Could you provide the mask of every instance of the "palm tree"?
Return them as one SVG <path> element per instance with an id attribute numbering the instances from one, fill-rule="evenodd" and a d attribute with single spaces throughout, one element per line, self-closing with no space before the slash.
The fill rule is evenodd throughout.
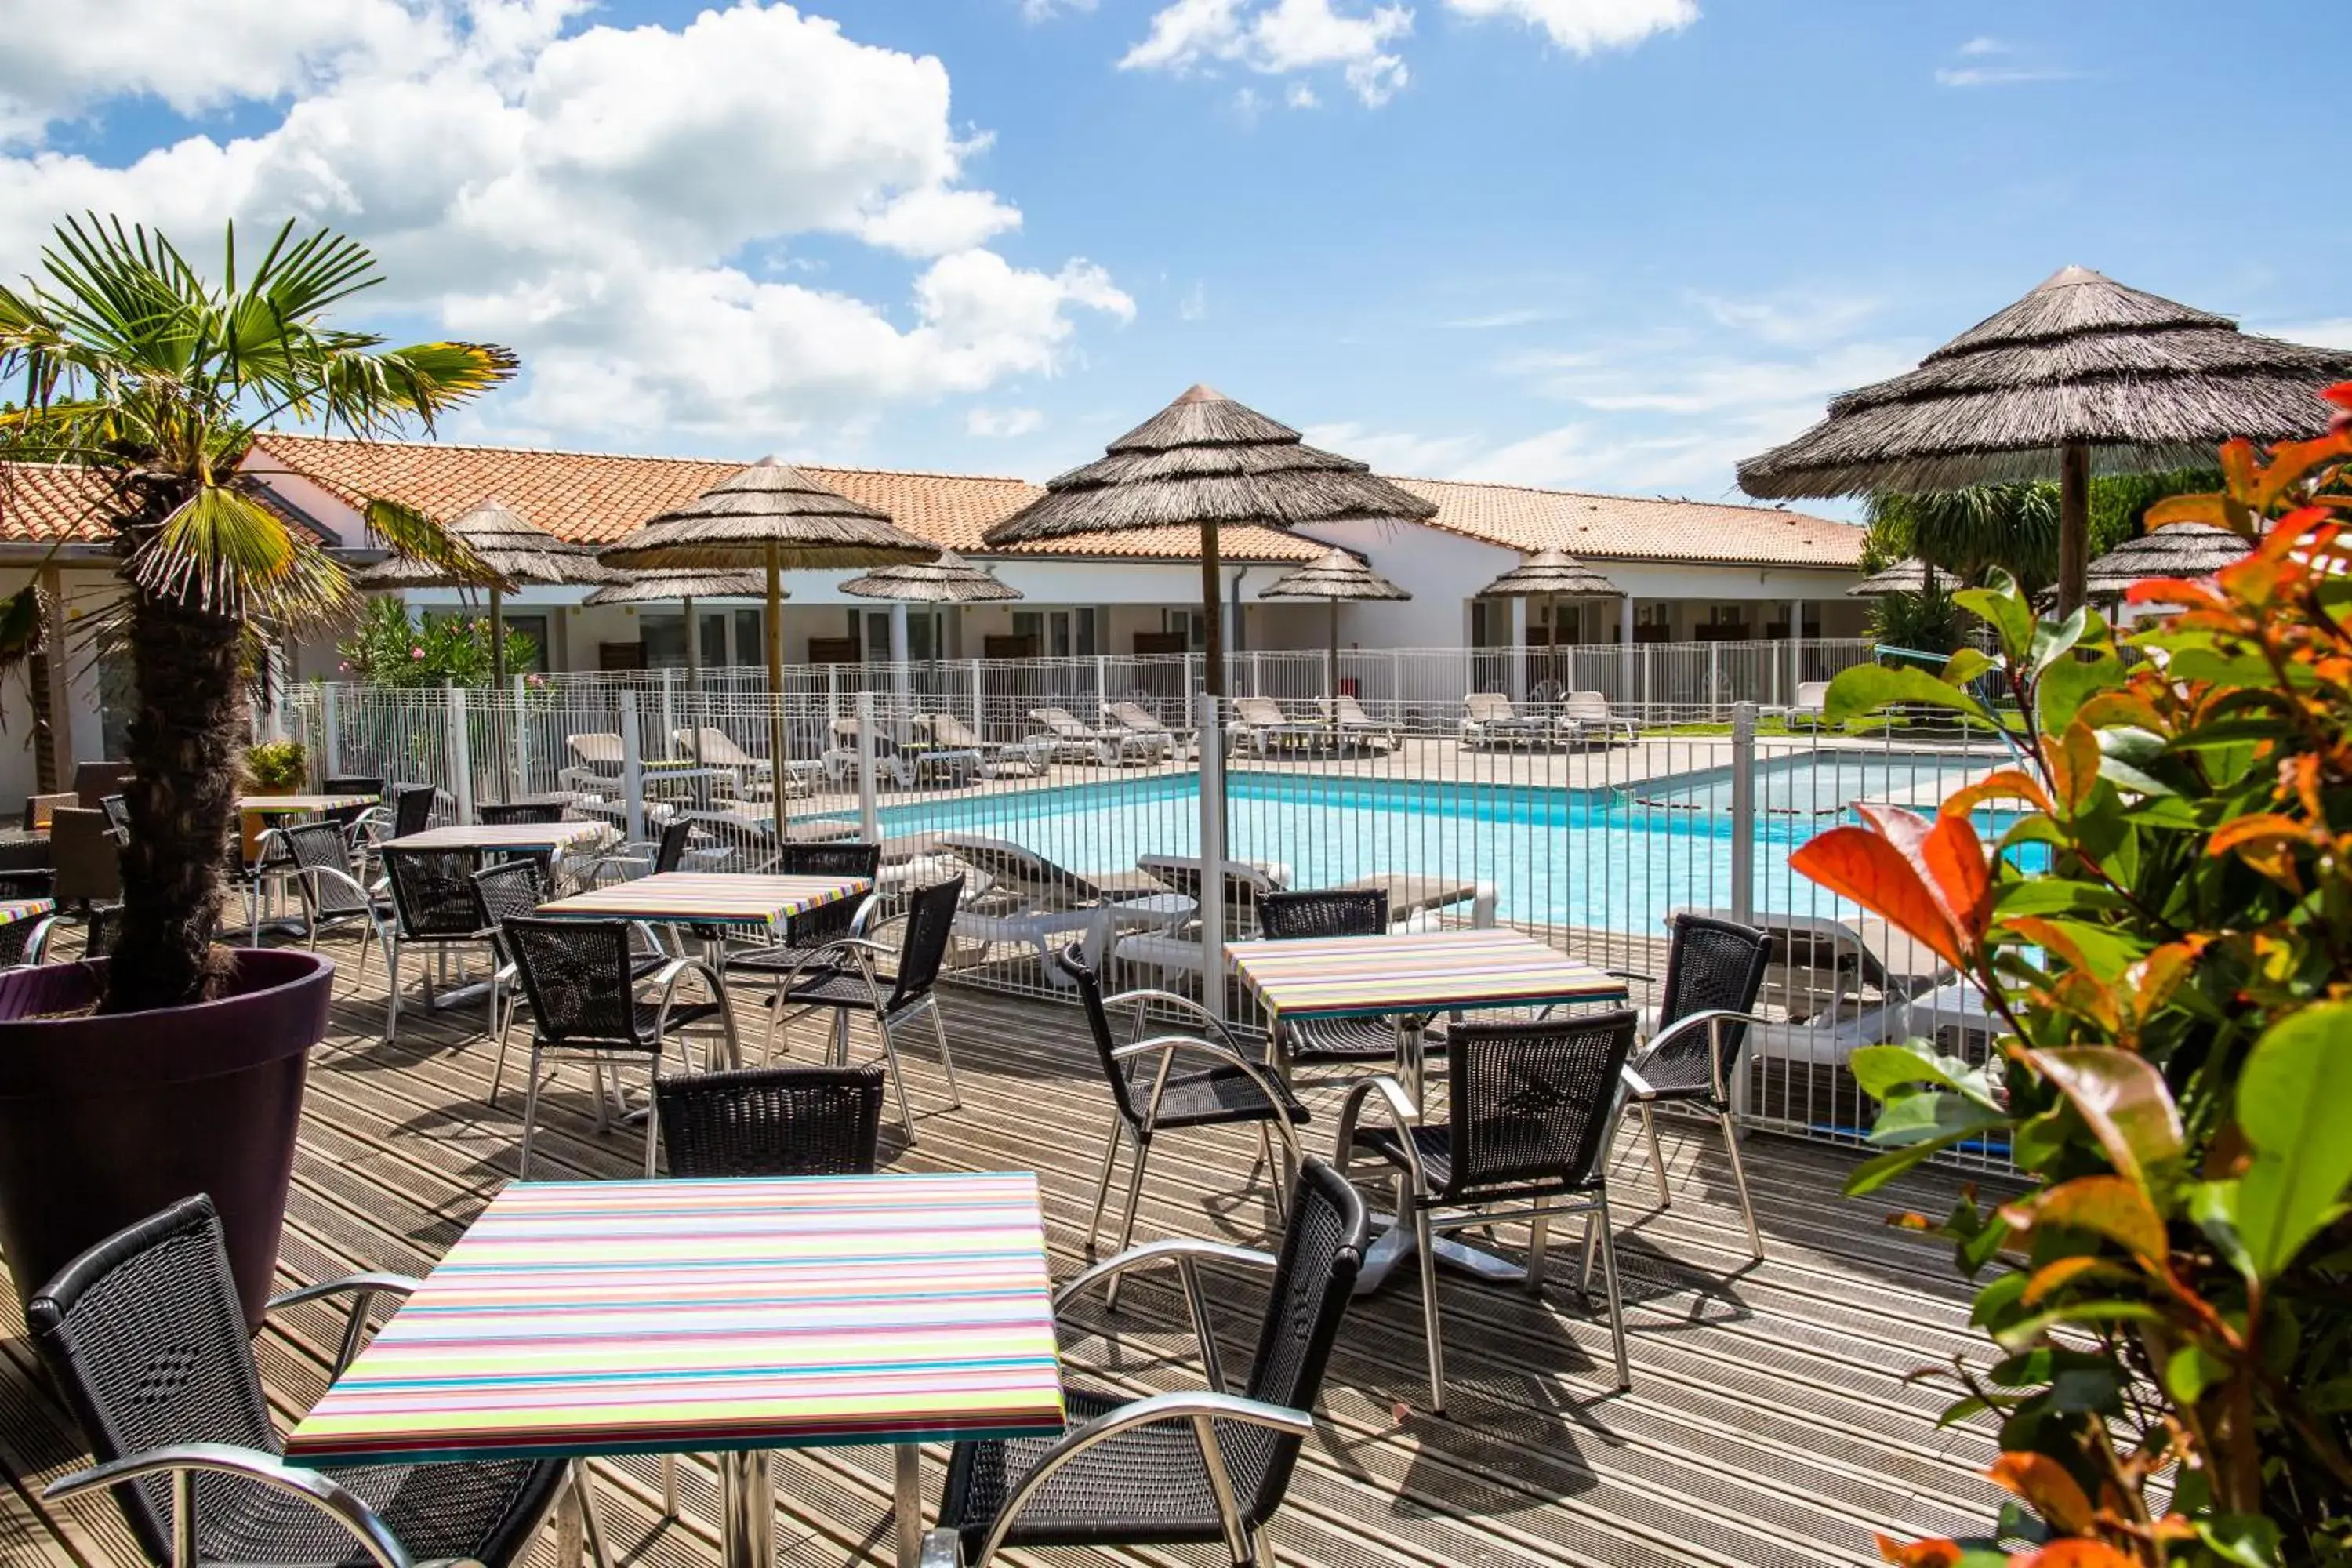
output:
<path id="1" fill-rule="evenodd" d="M 1994 566 L 2007 571 L 2030 591 L 2050 583 L 2055 574 L 2060 512 L 2058 487 L 2047 484 L 2018 483 L 1980 486 L 1949 492 L 1913 495 L 1882 494 L 1870 497 L 1867 518 L 1873 537 L 1895 558 L 1913 554 L 1932 569 L 1969 584 L 1978 582 Z"/>
<path id="2" fill-rule="evenodd" d="M 281 417 L 369 438 L 432 426 L 438 415 L 512 376 L 518 362 L 505 348 L 453 342 L 388 350 L 380 337 L 326 325 L 328 310 L 381 280 L 373 257 L 359 243 L 323 229 L 295 240 L 290 220 L 242 276 L 231 225 L 219 281 L 205 278 L 161 234 L 94 216 L 58 226 L 37 277 L 0 292 L 0 376 L 11 401 L 0 416 L 0 457 L 70 463 L 96 474 L 107 493 L 127 597 L 104 631 L 130 652 L 138 696 L 128 736 L 130 841 L 123 853 L 123 922 L 101 1012 L 130 1012 L 199 1001 L 226 962 L 214 948 L 236 795 L 247 679 L 260 639 L 311 634 L 346 622 L 359 601 L 342 569 L 307 531 L 265 505 L 245 461 L 259 431 Z M 384 500 L 367 501 L 368 524 L 391 549 L 488 580 L 488 568 L 471 551 L 416 511 Z M 28 589 L 0 607 L 0 660 L 26 657 L 40 635 Z"/>

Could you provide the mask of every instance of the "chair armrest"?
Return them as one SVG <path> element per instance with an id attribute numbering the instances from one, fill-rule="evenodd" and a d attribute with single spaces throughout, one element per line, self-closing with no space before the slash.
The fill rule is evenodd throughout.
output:
<path id="1" fill-rule="evenodd" d="M 1343 1104 L 1335 1142 L 1335 1160 L 1345 1166 L 1365 1101 L 1376 1094 L 1398 1131 L 1414 1194 L 1426 1195 L 1429 1192 L 1418 1149 L 1410 1131 L 1420 1122 L 1420 1111 L 1393 1076 L 1382 1075 L 1360 1081 L 1352 1088 Z"/>
<path id="2" fill-rule="evenodd" d="M 1220 1066 L 1239 1068 L 1278 1112 L 1295 1101 L 1292 1096 L 1260 1067 L 1228 1047 L 1195 1037 L 1169 1035 L 1134 1041 L 1111 1052 L 1114 1064 L 1147 1055 L 1158 1055 L 1160 1059 L 1145 1116 L 1146 1127 L 1153 1126 L 1166 1081 L 1177 1053 L 1205 1055 Z M 1287 1116 L 1278 1115 L 1275 1121 L 1288 1143 L 1295 1141 Z"/>
<path id="3" fill-rule="evenodd" d="M 1655 984 L 1659 978 L 1655 975 L 1645 972 L 1616 969 L 1610 969 L 1602 972 L 1610 977 Z"/>
<path id="4" fill-rule="evenodd" d="M 1212 1389 L 1223 1394 L 1226 1384 L 1200 1279 L 1200 1263 L 1210 1261 L 1276 1269 L 1279 1259 L 1270 1254 L 1197 1238 L 1173 1238 L 1133 1247 L 1088 1268 L 1056 1291 L 1053 1302 L 1057 1317 L 1065 1304 L 1096 1283 L 1114 1279 L 1134 1269 L 1170 1260 L 1175 1264 L 1208 1384 Z"/>
<path id="5" fill-rule="evenodd" d="M 360 1352 L 370 1310 L 376 1296 L 406 1297 L 419 1288 L 421 1281 L 412 1277 L 386 1272 L 367 1272 L 311 1285 L 269 1299 L 265 1310 L 268 1312 L 314 1300 L 324 1300 L 348 1294 L 352 1297 L 344 1329 L 331 1369 L 331 1378 L 340 1377 Z"/>
<path id="6" fill-rule="evenodd" d="M 1717 1099 L 1727 1099 L 1728 1089 L 1724 1076 L 1720 1042 L 1720 1026 L 1730 1021 L 1768 1027 L 1770 1021 L 1756 1015 L 1727 1009 L 1709 1009 L 1680 1018 L 1652 1037 L 1628 1066 L 1635 1070 L 1654 1058 L 1662 1047 L 1702 1026 L 1708 1032 L 1711 1076 Z"/>
<path id="7" fill-rule="evenodd" d="M 783 977 L 776 994 L 778 1006 L 789 1004 L 792 991 L 803 973 L 813 968 L 830 969 L 828 955 L 841 951 L 856 961 L 857 970 L 877 1007 L 883 1003 L 880 986 L 874 971 L 871 954 L 875 952 L 890 952 L 887 947 L 862 938 L 841 938 L 812 951 Z"/>
<path id="8" fill-rule="evenodd" d="M 1141 1005 L 1147 1002 L 1178 1008 L 1209 1026 L 1227 1047 L 1240 1055 L 1238 1040 L 1224 1022 L 1215 1017 L 1202 1003 L 1168 990 L 1150 988 L 1141 988 L 1123 992 L 1103 998 L 1107 1015 L 1124 1004 L 1132 1002 L 1138 1005 L 1139 1025 Z"/>
<path id="9" fill-rule="evenodd" d="M 1046 1450 L 1013 1487 L 1000 1511 L 973 1568 L 989 1562 L 1031 1497 L 1061 1468 L 1089 1449 L 1137 1427 L 1178 1420 L 1191 1423 L 1196 1430 L 1222 1512 L 1228 1512 L 1227 1528 L 1238 1533 L 1233 1492 L 1214 1426 L 1221 1421 L 1259 1426 L 1302 1438 L 1313 1434 L 1313 1417 L 1309 1413 L 1234 1395 L 1205 1391 L 1169 1393 L 1150 1396 L 1108 1413 L 1069 1431 Z"/>
<path id="10" fill-rule="evenodd" d="M 169 1474 L 173 1481 L 173 1528 L 194 1521 L 194 1479 L 200 1472 L 234 1476 L 307 1502 L 353 1536 L 376 1568 L 417 1568 L 398 1541 L 360 1497 L 320 1473 L 287 1464 L 276 1455 L 225 1444 L 190 1444 L 165 1447 L 125 1457 L 59 1479 L 43 1489 L 44 1500 L 56 1500 L 158 1474 Z M 193 1561 L 193 1542 L 188 1542 L 187 1561 Z"/>
<path id="11" fill-rule="evenodd" d="M 677 983 L 690 975 L 698 976 L 709 990 L 713 1000 L 723 1003 L 727 994 L 714 968 L 705 961 L 689 958 L 676 958 L 670 960 L 661 968 L 646 976 L 639 984 L 658 985 L 660 992 L 660 1011 L 664 1018 L 674 1001 Z"/>

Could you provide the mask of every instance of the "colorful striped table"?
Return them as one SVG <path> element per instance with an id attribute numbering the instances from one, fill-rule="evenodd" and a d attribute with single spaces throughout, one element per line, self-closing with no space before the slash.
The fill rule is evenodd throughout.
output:
<path id="1" fill-rule="evenodd" d="M 871 883 L 864 879 L 669 871 L 587 890 L 542 905 L 538 913 L 551 918 L 599 918 L 707 925 L 754 932 L 778 932 L 793 918 L 843 900 L 859 898 L 871 890 Z"/>
<path id="2" fill-rule="evenodd" d="M 287 1458 L 308 1466 L 716 1450 L 721 1457 L 723 1545 L 728 1568 L 771 1568 L 766 1449 L 881 1442 L 897 1446 L 898 1560 L 911 1568 L 920 1552 L 920 1442 L 1056 1433 L 1065 1423 L 1042 1216 L 1033 1173 L 815 1178 L 512 1184 L 493 1201 L 287 1440 Z"/>
<path id="3" fill-rule="evenodd" d="M 381 798 L 375 794 L 352 794 L 277 795 L 251 795 L 240 796 L 236 802 L 239 812 L 256 815 L 281 815 L 320 813 L 353 806 L 373 805 Z"/>
<path id="4" fill-rule="evenodd" d="M 57 906 L 54 899 L 37 898 L 0 900 L 0 927 L 48 915 L 54 913 Z"/>
<path id="5" fill-rule="evenodd" d="M 1622 1001 L 1628 993 L 1625 983 L 1515 931 L 1498 928 L 1401 932 L 1367 936 L 1233 942 L 1229 953 L 1242 978 L 1258 994 L 1272 1018 L 1357 1016 L 1475 1010 L 1493 1007 Z"/>
<path id="6" fill-rule="evenodd" d="M 544 824 L 448 825 L 387 840 L 385 847 L 434 849 L 469 848 L 499 851 L 558 853 L 572 848 L 599 845 L 615 834 L 608 823 L 584 820 L 566 820 Z"/>

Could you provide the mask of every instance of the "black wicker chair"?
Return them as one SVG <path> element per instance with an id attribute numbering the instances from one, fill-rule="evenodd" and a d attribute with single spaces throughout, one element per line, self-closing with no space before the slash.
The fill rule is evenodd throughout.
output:
<path id="1" fill-rule="evenodd" d="M 331 795 L 369 795 L 382 797 L 386 781 L 379 775 L 326 775 L 321 784 L 322 792 Z"/>
<path id="2" fill-rule="evenodd" d="M 0 968 L 39 964 L 45 961 L 47 944 L 57 921 L 55 914 L 42 914 L 0 924 Z"/>
<path id="3" fill-rule="evenodd" d="M 1766 1022 L 1755 1013 L 1773 942 L 1769 933 L 1748 926 L 1684 912 L 1675 915 L 1655 1028 L 1627 1066 L 1625 1077 L 1630 1102 L 1638 1109 L 1662 1206 L 1670 1206 L 1671 1198 L 1653 1113 L 1656 1106 L 1682 1107 L 1715 1121 L 1723 1136 L 1754 1258 L 1765 1257 L 1741 1159 L 1732 1094 L 1748 1039 L 1749 1025 Z"/>
<path id="4" fill-rule="evenodd" d="M 1346 889 L 1260 894 L 1256 900 L 1259 936 L 1273 940 L 1381 935 L 1389 931 L 1389 898 L 1385 889 Z M 1360 1065 L 1369 1062 L 1395 1062 L 1399 1021 L 1390 1017 L 1312 1018 L 1280 1024 L 1284 1048 L 1278 1058 L 1294 1066 Z M 1443 1031 L 1425 1031 L 1424 1054 L 1436 1055 L 1443 1050 Z"/>
<path id="5" fill-rule="evenodd" d="M 505 987 L 498 1027 L 499 1047 L 488 1103 L 497 1106 L 514 1016 L 522 999 L 510 952 L 503 940 L 503 922 L 516 916 L 534 916 L 548 896 L 545 874 L 538 861 L 525 858 L 496 863 L 475 872 L 470 879 L 477 900 L 477 917 L 491 933 L 499 965 L 497 983 Z M 666 965 L 674 955 L 663 949 L 652 928 L 640 922 L 633 925 L 632 961 L 635 979 L 643 979 Z"/>
<path id="6" fill-rule="evenodd" d="M 297 825 L 283 830 L 283 841 L 293 863 L 295 885 L 301 900 L 307 942 L 314 950 L 322 932 L 356 928 L 360 947 L 354 984 L 362 984 L 370 949 L 382 947 L 389 973 L 394 972 L 394 930 L 397 918 L 383 888 L 370 889 L 361 879 L 343 830 L 331 821 Z"/>
<path id="7" fill-rule="evenodd" d="M 485 826 L 530 825 L 543 825 L 562 822 L 565 807 L 561 802 L 520 802 L 517 803 L 480 803 L 475 808 L 477 819 Z"/>
<path id="8" fill-rule="evenodd" d="M 879 905 L 877 897 L 871 893 L 862 900 L 841 900 L 788 921 L 780 944 L 729 955 L 730 973 L 783 976 L 801 967 L 814 952 L 845 939 L 863 935 Z M 825 843 L 786 845 L 772 868 L 775 875 L 855 878 L 874 883 L 878 877 L 881 851 L 878 842 L 843 840 Z"/>
<path id="9" fill-rule="evenodd" d="M 437 794 L 436 788 L 428 784 L 395 784 L 391 791 L 392 823 L 390 836 L 395 839 L 424 832 L 430 825 Z"/>
<path id="10" fill-rule="evenodd" d="M 877 1168 L 879 1119 L 887 1083 L 881 1068 L 868 1067 L 758 1068 L 662 1079 L 654 1094 L 670 1175 L 682 1179 L 872 1173 Z"/>
<path id="11" fill-rule="evenodd" d="M 608 1123 L 601 1069 L 631 1058 L 644 1062 L 657 1087 L 664 1047 L 676 1035 L 681 1064 L 691 1070 L 684 1031 L 716 1022 L 730 1068 L 740 1060 L 736 1033 L 722 984 L 712 968 L 698 960 L 672 959 L 652 973 L 640 975 L 632 949 L 632 921 L 584 921 L 513 915 L 501 921 L 500 941 L 533 1011 L 533 1030 L 517 1180 L 528 1180 L 544 1059 L 551 1058 L 584 1059 L 595 1066 L 594 1094 L 600 1132 Z M 645 1170 L 649 1178 L 656 1173 L 659 1121 L 649 1113 L 646 1120 Z M 705 1002 L 682 1002 L 677 996 L 678 983 L 698 976 L 709 992 Z M 637 995 L 640 985 L 658 987 L 658 999 L 647 1002 Z"/>
<path id="12" fill-rule="evenodd" d="M 895 1042 L 896 1030 L 926 1015 L 929 1019 L 948 1086 L 951 1110 L 961 1109 L 961 1093 L 934 987 L 944 963 L 964 879 L 960 876 L 913 890 L 907 910 L 876 930 L 904 920 L 907 929 L 896 952 L 869 934 L 843 938 L 813 951 L 780 982 L 772 1005 L 765 1050 L 771 1050 L 779 1031 L 793 1019 L 819 1009 L 833 1013 L 835 1065 L 846 1065 L 850 1016 L 867 1012 L 875 1021 L 908 1143 L 917 1138 Z M 896 958 L 894 972 L 877 973 L 876 960 Z"/>
<path id="13" fill-rule="evenodd" d="M 1160 1131 L 1218 1126 L 1256 1126 L 1262 1156 L 1279 1189 L 1286 1170 L 1296 1170 L 1301 1156 L 1295 1128 L 1309 1122 L 1309 1114 L 1276 1074 L 1246 1057 L 1229 1030 L 1196 1002 L 1174 993 L 1141 989 L 1104 996 L 1097 972 L 1083 963 L 1083 944 L 1073 944 L 1054 959 L 1077 991 L 1114 1103 L 1086 1241 L 1090 1250 L 1096 1244 L 1119 1149 L 1132 1144 L 1133 1153 L 1118 1246 L 1122 1252 L 1130 1245 L 1145 1172 L 1154 1139 Z M 1144 1011 L 1149 1005 L 1176 1010 L 1201 1021 L 1217 1038 L 1171 1033 L 1140 1037 Z M 1132 1004 L 1137 1008 L 1137 1037 L 1122 1045 L 1117 1040 L 1111 1010 Z M 1280 1136 L 1286 1157 L 1275 1159 L 1271 1139 Z M 1181 1058 L 1205 1065 L 1184 1065 Z"/>
<path id="14" fill-rule="evenodd" d="M 87 910 L 83 958 L 89 959 L 111 956 L 121 939 L 123 908 L 120 902 L 93 903 Z"/>
<path id="15" fill-rule="evenodd" d="M 1070 1428 L 1056 1437 L 960 1443 L 951 1450 L 937 1528 L 925 1541 L 925 1568 L 980 1568 L 1004 1548 L 1221 1544 L 1235 1565 L 1272 1563 L 1262 1532 L 1284 1500 L 1302 1445 L 1314 1427 L 1312 1410 L 1361 1265 L 1369 1227 L 1363 1202 L 1329 1164 L 1309 1158 L 1295 1183 L 1279 1257 L 1202 1240 L 1162 1240 L 1114 1258 L 1083 1272 L 1056 1293 L 1056 1310 L 1093 1285 L 1162 1261 L 1177 1267 L 1200 1347 L 1207 1388 L 1132 1400 L 1077 1385 L 1066 1390 Z M 1234 1265 L 1271 1270 L 1267 1303 L 1251 1367 L 1240 1394 L 1227 1393 L 1200 1277 L 1203 1265 Z"/>
<path id="16" fill-rule="evenodd" d="M 102 795 L 99 804 L 109 831 L 120 845 L 129 844 L 131 830 L 131 821 L 126 797 L 120 794 Z"/>
<path id="17" fill-rule="evenodd" d="M 494 931 L 483 924 L 470 878 L 481 866 L 481 852 L 473 848 L 404 848 L 388 844 L 380 850 L 394 900 L 395 919 L 391 929 L 385 1038 L 394 1037 L 401 1006 L 401 959 L 404 948 L 416 944 L 430 948 L 436 956 L 451 950 L 491 949 L 495 972 Z M 499 986 L 489 985 L 487 1029 L 495 1034 L 499 1025 Z M 427 1001 L 430 1005 L 435 994 L 430 959 L 424 969 Z"/>
<path id="18" fill-rule="evenodd" d="M 208 1198 L 196 1195 L 118 1233 L 72 1261 L 29 1302 L 28 1320 L 37 1349 L 72 1406 L 98 1464 L 50 1484 L 50 1499 L 109 1488 L 142 1552 L 155 1563 L 236 1563 L 352 1564 L 398 1568 L 426 1559 L 470 1559 L 498 1568 L 521 1558 L 545 1516 L 568 1489 L 583 1510 L 596 1563 L 608 1563 L 584 1467 L 553 1459 L 350 1468 L 327 1475 L 284 1462 L 231 1277 L 218 1219 Z M 339 1296 L 353 1300 L 336 1373 L 358 1352 L 373 1300 L 406 1294 L 415 1280 L 371 1273 L 295 1291 L 270 1303 L 272 1308 Z"/>
<path id="19" fill-rule="evenodd" d="M 682 869 L 695 826 L 691 819 L 680 814 L 663 824 L 655 841 L 623 841 L 598 853 L 580 866 L 578 875 L 582 883 L 594 885 Z"/>
<path id="20" fill-rule="evenodd" d="M 1443 1125 L 1425 1122 L 1397 1080 L 1384 1076 L 1360 1083 L 1344 1101 L 1335 1152 L 1344 1173 L 1355 1156 L 1368 1154 L 1395 1167 L 1400 1223 L 1410 1222 L 1420 1267 L 1433 1412 L 1444 1412 L 1445 1387 L 1435 1268 L 1437 1238 L 1443 1232 L 1523 1217 L 1530 1226 L 1527 1288 L 1540 1292 L 1549 1221 L 1555 1215 L 1581 1213 L 1586 1218 L 1586 1284 L 1595 1245 L 1602 1259 L 1619 1389 L 1631 1386 L 1605 1180 L 1610 1144 L 1624 1102 L 1622 1071 L 1633 1047 L 1639 1015 L 1616 1009 L 1521 1023 L 1455 1025 L 1449 1038 L 1449 1117 Z M 1366 1100 L 1378 1098 L 1389 1124 L 1359 1126 Z"/>

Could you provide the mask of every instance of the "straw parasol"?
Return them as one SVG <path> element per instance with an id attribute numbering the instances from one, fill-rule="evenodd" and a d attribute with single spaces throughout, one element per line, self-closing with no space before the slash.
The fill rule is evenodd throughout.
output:
<path id="1" fill-rule="evenodd" d="M 1863 597 L 1879 597 L 1924 592 L 1928 579 L 1927 565 L 1918 558 L 1906 558 L 1845 590 L 1847 596 Z"/>
<path id="2" fill-rule="evenodd" d="M 496 500 L 486 500 L 448 525 L 448 531 L 461 539 L 500 576 L 485 583 L 422 561 L 396 556 L 353 574 L 354 584 L 366 590 L 486 586 L 488 597 L 494 689 L 504 688 L 505 647 L 501 606 L 505 594 L 525 584 L 562 585 L 618 583 L 622 574 L 600 563 L 593 548 L 562 540 L 532 525 Z"/>
<path id="3" fill-rule="evenodd" d="M 588 595 L 583 602 L 589 606 L 680 601 L 685 621 L 689 691 L 700 689 L 700 652 L 694 606 L 696 599 L 704 597 L 754 598 L 761 596 L 764 586 L 756 574 L 676 568 L 629 573 L 622 580 Z"/>
<path id="4" fill-rule="evenodd" d="M 1834 399 L 1824 420 L 1793 440 L 1739 465 L 1739 484 L 1748 494 L 1770 499 L 1945 491 L 1995 482 L 2057 480 L 2061 487 L 2059 603 L 2063 613 L 2083 602 L 2087 552 L 2089 479 L 2094 472 L 2156 471 L 2209 464 L 2215 446 L 2238 436 L 2265 442 L 2321 435 L 2329 416 L 2315 393 L 2352 370 L 2352 356 L 2240 332 L 2233 321 L 2125 287 L 2088 268 L 2068 266 L 2013 304 L 1929 354 L 1915 371 Z"/>
<path id="5" fill-rule="evenodd" d="M 2086 595 L 2095 598 L 2117 599 L 2136 583 L 2151 578 L 2197 579 L 2209 577 L 2244 558 L 2251 551 L 2245 541 L 2229 530 L 2205 523 L 2174 523 L 2121 544 L 2087 563 L 2085 578 Z"/>
<path id="6" fill-rule="evenodd" d="M 1328 689 L 1335 700 L 1332 705 L 1333 724 L 1337 724 L 1337 697 L 1339 693 L 1339 608 L 1340 602 L 1408 601 L 1412 595 L 1372 572 L 1368 563 L 1348 550 L 1334 547 L 1314 561 L 1281 577 L 1259 592 L 1260 599 L 1323 599 L 1328 604 Z"/>
<path id="7" fill-rule="evenodd" d="M 604 564 L 631 569 L 764 569 L 766 601 L 766 658 L 770 693 L 773 819 L 779 845 L 785 840 L 785 769 L 782 670 L 782 572 L 785 565 L 816 569 L 858 568 L 934 558 L 939 548 L 897 527 L 887 516 L 816 483 L 798 469 L 772 457 L 735 473 L 681 507 L 657 516 L 599 553 Z"/>
<path id="8" fill-rule="evenodd" d="M 841 591 L 858 597 L 932 604 L 958 604 L 1019 600 L 1023 594 L 951 551 L 941 551 L 934 562 L 900 563 L 877 569 L 841 584 Z"/>
<path id="9" fill-rule="evenodd" d="M 1110 443 L 1103 458 L 1048 480 L 1046 495 L 989 530 L 984 540 L 992 548 L 1076 534 L 1142 529 L 1196 528 L 1201 531 L 1207 689 L 1215 700 L 1224 697 L 1219 528 L 1257 523 L 1285 529 L 1366 521 L 1419 521 L 1435 514 L 1435 505 L 1372 475 L 1365 463 L 1306 446 L 1297 432 L 1198 384 L 1150 420 Z"/>

